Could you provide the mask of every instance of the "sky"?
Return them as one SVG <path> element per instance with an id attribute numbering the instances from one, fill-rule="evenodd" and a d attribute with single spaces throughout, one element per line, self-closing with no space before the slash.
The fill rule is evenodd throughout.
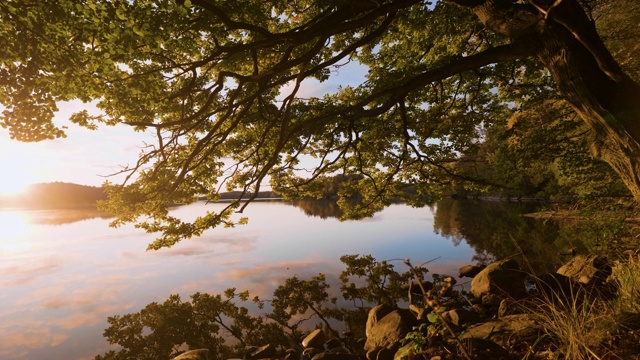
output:
<path id="1" fill-rule="evenodd" d="M 33 143 L 23 143 L 10 139 L 8 132 L 0 127 L 0 195 L 18 193 L 30 184 L 48 182 L 67 182 L 93 186 L 99 186 L 107 180 L 116 183 L 123 180 L 123 176 L 107 177 L 117 172 L 124 166 L 135 164 L 144 141 L 153 143 L 155 137 L 148 133 L 136 132 L 126 124 L 112 127 L 102 125 L 98 130 L 93 131 L 70 123 L 68 119 L 71 114 L 86 108 L 93 114 L 98 110 L 90 104 L 83 104 L 80 100 L 57 104 L 60 110 L 53 121 L 59 126 L 68 126 L 66 138 Z M 330 79 L 322 83 L 312 79 L 306 80 L 298 95 L 302 97 L 321 96 L 325 93 L 334 91 L 340 86 L 359 84 L 363 81 L 366 70 L 362 65 L 352 62 L 334 72 Z"/>
<path id="2" fill-rule="evenodd" d="M 103 126 L 93 131 L 74 125 L 67 120 L 70 114 L 85 108 L 92 109 L 92 105 L 77 101 L 59 104 L 60 110 L 54 121 L 58 125 L 68 126 L 67 138 L 31 143 L 25 143 L 10 139 L 8 131 L 0 128 L 0 169 L 4 169 L 0 178 L 0 192 L 5 194 L 19 192 L 29 185 L 35 183 L 62 181 L 94 186 L 99 186 L 108 178 L 104 176 L 115 173 L 124 165 L 135 163 L 142 141 L 151 139 L 149 134 L 137 133 L 131 128 L 125 125 L 113 127 Z M 116 181 L 117 177 L 109 180 Z"/>

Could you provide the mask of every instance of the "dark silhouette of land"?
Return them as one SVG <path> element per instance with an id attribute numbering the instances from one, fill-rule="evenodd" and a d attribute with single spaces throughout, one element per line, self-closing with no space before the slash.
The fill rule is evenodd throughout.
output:
<path id="1" fill-rule="evenodd" d="M 24 192 L 14 195 L 0 195 L 0 207 L 14 207 L 35 209 L 74 208 L 85 207 L 95 207 L 97 201 L 106 199 L 106 194 L 102 187 L 89 186 L 70 183 L 58 182 L 52 183 L 41 183 L 28 186 Z"/>

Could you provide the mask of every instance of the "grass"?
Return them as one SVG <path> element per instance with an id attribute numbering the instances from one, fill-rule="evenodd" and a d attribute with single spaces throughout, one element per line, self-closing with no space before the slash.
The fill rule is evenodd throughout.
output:
<path id="1" fill-rule="evenodd" d="M 631 253 L 625 261 L 617 261 L 612 271 L 611 279 L 618 287 L 618 296 L 616 306 L 619 312 L 640 313 L 640 255 Z"/>
<path id="2" fill-rule="evenodd" d="M 534 317 L 544 330 L 546 338 L 556 354 L 562 354 L 561 358 L 578 360 L 587 359 L 602 359 L 603 355 L 599 354 L 601 347 L 609 338 L 615 327 L 613 308 L 605 301 L 600 299 L 591 299 L 584 294 L 582 289 L 573 288 L 569 291 L 553 293 L 544 297 L 538 307 L 534 309 Z"/>
<path id="3" fill-rule="evenodd" d="M 552 359 L 574 359 L 578 360 L 595 359 L 614 359 L 629 358 L 628 354 L 635 354 L 638 349 L 629 349 L 627 345 L 637 343 L 636 329 L 640 329 L 640 256 L 634 255 L 616 263 L 609 281 L 617 287 L 617 296 L 610 300 L 602 297 L 582 286 L 570 283 L 564 287 L 560 284 L 540 284 L 556 290 L 543 292 L 537 307 L 529 309 L 534 317 L 544 330 L 544 335 L 537 343 L 547 345 Z M 629 324 L 628 320 L 634 316 L 639 320 L 637 324 Z"/>

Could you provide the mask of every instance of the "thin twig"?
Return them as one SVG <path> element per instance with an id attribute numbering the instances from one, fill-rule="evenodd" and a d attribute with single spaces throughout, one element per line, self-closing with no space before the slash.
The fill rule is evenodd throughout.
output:
<path id="1" fill-rule="evenodd" d="M 472 359 L 470 355 L 467 351 L 462 343 L 453 330 L 445 320 L 440 312 L 437 311 L 440 306 L 437 299 L 429 300 L 429 296 L 422 283 L 422 279 L 420 275 L 416 269 L 411 264 L 409 259 L 405 259 L 404 262 L 410 269 L 412 273 L 416 279 L 419 286 L 427 303 L 432 303 L 437 306 L 431 306 L 438 317 L 450 333 L 458 345 L 465 358 L 468 360 Z"/>

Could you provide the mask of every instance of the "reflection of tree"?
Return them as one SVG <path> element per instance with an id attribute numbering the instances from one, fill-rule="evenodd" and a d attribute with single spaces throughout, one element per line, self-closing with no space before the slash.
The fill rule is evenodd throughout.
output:
<path id="1" fill-rule="evenodd" d="M 302 209 L 304 213 L 308 216 L 321 217 L 319 218 L 326 219 L 331 217 L 336 218 L 342 217 L 343 213 L 335 200 L 325 199 L 302 199 L 291 202 L 291 204 L 298 207 Z"/>
<path id="2" fill-rule="evenodd" d="M 98 218 L 105 219 L 113 218 L 113 215 L 96 210 L 95 207 L 86 207 L 88 208 L 66 209 L 45 210 L 39 211 L 33 211 L 28 213 L 29 217 L 29 222 L 33 224 L 50 225 L 59 225 L 68 224 L 76 222 Z"/>
<path id="3" fill-rule="evenodd" d="M 375 305 L 381 299 L 388 299 L 392 304 L 406 297 L 406 291 L 401 287 L 410 277 L 408 272 L 398 274 L 393 266 L 385 261 L 378 261 L 370 255 L 346 255 L 340 258 L 347 268 L 339 275 L 342 300 L 352 302 L 354 306 L 340 307 L 323 273 L 306 280 L 295 276 L 287 279 L 275 288 L 271 299 L 262 299 L 256 296 L 252 297 L 248 291 L 239 292 L 234 288 L 227 289 L 223 294 L 194 293 L 189 301 L 183 301 L 176 293 L 163 303 L 150 303 L 138 312 L 108 317 L 109 326 L 102 335 L 111 343 L 121 348 L 96 356 L 94 360 L 156 359 L 171 359 L 186 349 L 208 348 L 211 360 L 222 360 L 241 356 L 246 346 L 269 344 L 276 353 L 282 355 L 286 349 L 293 348 L 301 352 L 300 339 L 311 328 L 321 326 L 327 334 L 347 327 L 354 336 L 343 338 L 347 346 L 353 347 L 354 343 L 349 340 L 365 336 L 365 322 L 371 305 Z"/>
<path id="4" fill-rule="evenodd" d="M 521 249 L 536 271 L 553 269 L 560 261 L 558 253 L 567 246 L 571 239 L 563 235 L 557 222 L 520 216 L 526 212 L 534 211 L 534 206 L 530 204 L 482 201 L 452 200 L 445 200 L 438 203 L 434 218 L 434 230 L 444 236 L 451 238 L 454 244 L 464 240 L 478 252 L 474 259 L 480 261 L 491 261 L 491 254 L 497 258 L 502 258 L 519 253 Z"/>

